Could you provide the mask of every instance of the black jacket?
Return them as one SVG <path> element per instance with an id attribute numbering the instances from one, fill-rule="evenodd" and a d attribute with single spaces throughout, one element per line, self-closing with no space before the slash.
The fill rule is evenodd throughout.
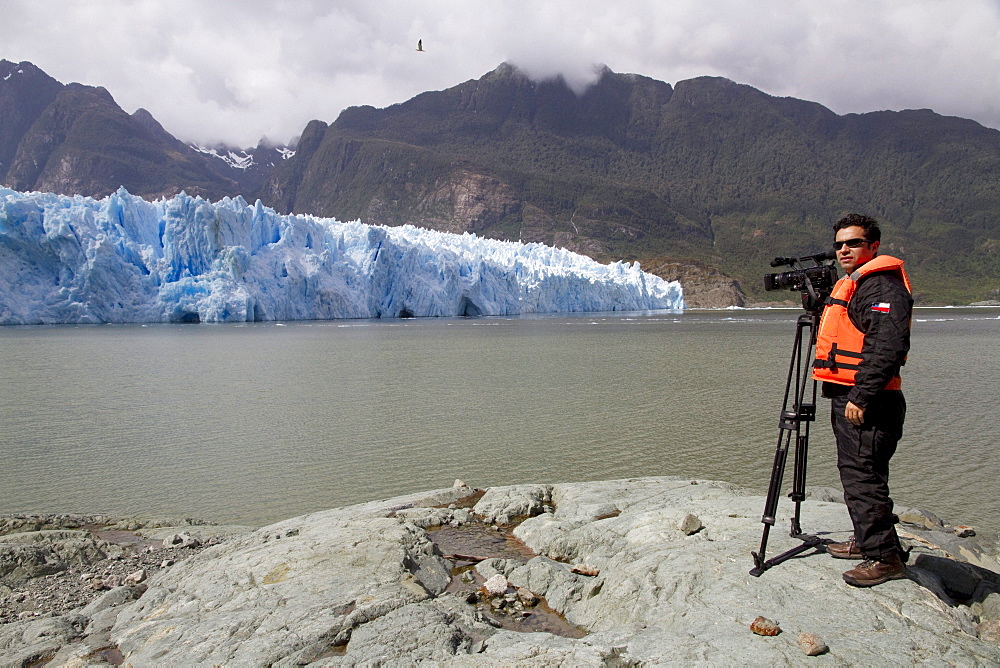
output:
<path id="1" fill-rule="evenodd" d="M 848 316 L 856 328 L 865 334 L 862 350 L 863 360 L 855 377 L 855 386 L 846 386 L 827 382 L 823 383 L 823 395 L 829 397 L 847 395 L 848 400 L 863 408 L 867 406 L 892 378 L 899 373 L 910 347 L 910 327 L 913 299 L 902 280 L 889 272 L 876 272 L 862 278 L 848 305 Z M 879 304 L 879 310 L 872 309 Z"/>

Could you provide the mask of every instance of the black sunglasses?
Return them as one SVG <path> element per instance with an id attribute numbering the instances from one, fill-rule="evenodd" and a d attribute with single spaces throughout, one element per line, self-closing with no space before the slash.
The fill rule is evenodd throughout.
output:
<path id="1" fill-rule="evenodd" d="M 849 248 L 856 248 L 862 245 L 862 244 L 869 243 L 869 240 L 862 238 L 853 238 L 843 241 L 834 241 L 833 246 L 834 250 L 839 250 L 845 245 Z"/>

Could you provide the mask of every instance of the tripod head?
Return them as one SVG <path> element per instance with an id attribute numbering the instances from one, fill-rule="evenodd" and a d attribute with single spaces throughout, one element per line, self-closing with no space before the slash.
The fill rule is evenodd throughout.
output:
<path id="1" fill-rule="evenodd" d="M 772 267 L 789 266 L 790 270 L 784 272 L 764 275 L 764 286 L 767 291 L 784 289 L 801 291 L 803 308 L 812 315 L 817 315 L 822 311 L 836 281 L 836 271 L 834 267 L 835 254 L 830 250 L 821 253 L 800 257 L 776 257 L 770 263 Z"/>

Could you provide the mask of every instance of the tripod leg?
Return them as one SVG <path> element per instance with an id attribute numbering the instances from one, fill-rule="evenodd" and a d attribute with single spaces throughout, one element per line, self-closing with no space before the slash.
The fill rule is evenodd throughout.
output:
<path id="1" fill-rule="evenodd" d="M 801 432 L 797 434 L 792 490 L 789 496 L 794 503 L 794 513 L 791 520 L 790 535 L 795 538 L 803 533 L 800 525 L 801 505 L 805 498 L 807 459 L 808 455 L 809 423 L 815 420 L 815 403 L 817 388 L 817 384 L 815 380 L 811 383 L 812 389 L 811 403 L 805 403 L 805 386 L 803 386 L 798 405 L 798 415 Z"/>
<path id="2" fill-rule="evenodd" d="M 778 442 L 762 521 L 764 525 L 760 549 L 752 554 L 755 566 L 749 573 L 759 577 L 766 569 L 808 549 L 816 544 L 817 538 L 807 536 L 805 543 L 766 562 L 765 555 L 770 528 L 774 524 L 789 447 L 794 441 L 795 449 L 794 478 L 790 496 L 794 503 L 794 515 L 791 521 L 791 536 L 801 538 L 800 514 L 801 504 L 805 497 L 805 479 L 808 442 L 808 423 L 815 419 L 816 380 L 809 382 L 811 353 L 815 343 L 814 337 L 818 323 L 818 311 L 806 316 L 799 316 L 785 390 L 779 430 Z M 812 403 L 805 403 L 806 388 L 812 385 Z M 792 410 L 788 410 L 790 398 L 793 403 Z"/>
<path id="3" fill-rule="evenodd" d="M 779 437 L 778 445 L 776 449 L 770 482 L 763 515 L 761 521 L 766 525 L 774 525 L 776 512 L 779 500 L 791 437 L 790 432 L 783 432 Z"/>
<path id="4" fill-rule="evenodd" d="M 752 556 L 754 561 L 755 566 L 749 573 L 757 578 L 766 570 L 765 553 L 769 533 L 770 525 L 765 524 L 762 534 L 761 545 L 759 552 L 752 552 Z"/>
<path id="5" fill-rule="evenodd" d="M 807 451 L 807 434 L 799 436 L 796 448 L 793 483 L 792 491 L 789 495 L 794 504 L 794 512 L 791 521 L 790 534 L 793 538 L 802 534 L 800 522 L 801 504 L 805 497 L 805 475 Z"/>
<path id="6" fill-rule="evenodd" d="M 787 458 L 788 450 L 792 433 L 782 429 L 778 439 L 764 512 L 761 520 L 764 525 L 759 552 L 752 552 L 755 568 L 750 571 L 751 575 L 760 576 L 765 568 L 765 556 L 770 527 L 775 524 L 775 517 L 780 495 Z"/>

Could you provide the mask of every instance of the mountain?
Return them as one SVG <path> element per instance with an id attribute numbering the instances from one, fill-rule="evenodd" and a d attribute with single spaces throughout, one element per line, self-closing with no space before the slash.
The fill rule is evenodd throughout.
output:
<path id="1" fill-rule="evenodd" d="M 132 193 L 150 198 L 173 195 L 181 191 L 214 199 L 243 192 L 236 174 L 221 167 L 222 163 L 195 151 L 169 134 L 145 109 L 139 109 L 131 116 L 121 109 L 106 89 L 73 83 L 64 86 L 30 63 L 0 61 L 0 182 L 14 189 L 104 197 L 123 186 Z M 251 185 L 255 189 L 263 179 L 259 178 Z"/>
<path id="2" fill-rule="evenodd" d="M 415 221 L 433 228 L 560 245 L 601 259 L 694 260 L 722 270 L 758 298 L 786 299 L 797 295 L 762 294 L 761 279 L 773 257 L 812 254 L 829 246 L 832 222 L 846 211 L 865 212 L 884 221 L 884 252 L 901 254 L 909 263 L 919 302 L 957 303 L 1000 297 L 1000 133 L 968 120 L 941 116 L 927 110 L 838 115 L 816 103 L 774 96 L 722 78 L 702 77 L 671 85 L 648 78 L 604 70 L 593 86 L 577 97 L 561 79 L 536 82 L 506 63 L 484 77 L 383 109 L 347 108 L 333 124 L 312 121 L 302 134 L 295 157 L 278 166 L 259 196 L 280 211 L 310 212 L 389 225 Z"/>
<path id="3" fill-rule="evenodd" d="M 30 63 L 25 62 L 15 65 L 5 60 L 0 60 L 0 132 L 0 177 L 6 174 L 16 154 L 21 140 L 28 132 L 35 121 L 55 98 L 63 86 Z"/>
<path id="4" fill-rule="evenodd" d="M 306 213 L 392 226 L 411 223 L 439 230 L 562 246 L 602 261 L 635 260 L 705 289 L 685 292 L 690 305 L 740 304 L 744 290 L 754 300 L 797 300 L 798 294 L 763 293 L 762 278 L 774 256 L 811 255 L 830 246 L 830 224 L 847 211 L 865 212 L 883 221 L 884 251 L 906 259 L 919 303 L 961 303 L 1000 298 L 1000 133 L 972 121 L 919 110 L 839 115 L 814 102 L 774 96 L 719 77 L 701 77 L 671 84 L 604 69 L 593 85 L 578 96 L 560 79 L 533 81 L 508 63 L 479 78 L 382 109 L 364 106 L 345 109 L 333 123 L 316 120 L 307 125 L 294 147 L 189 147 L 173 138 L 144 109 L 126 115 L 104 89 L 59 83 L 28 63 L 0 63 L 0 183 L 17 189 L 103 196 L 122 186 L 147 198 L 185 191 L 212 199 L 240 194 L 286 213 Z"/>

